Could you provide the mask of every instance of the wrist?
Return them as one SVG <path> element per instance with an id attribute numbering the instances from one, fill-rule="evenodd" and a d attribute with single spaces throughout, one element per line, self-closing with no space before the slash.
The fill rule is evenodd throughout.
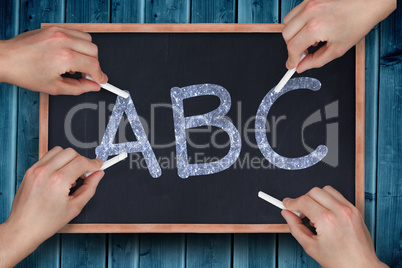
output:
<path id="1" fill-rule="evenodd" d="M 24 231 L 24 229 L 19 227 L 8 220 L 0 225 L 0 267 L 14 267 L 37 248 L 39 245 L 30 239 L 30 235 Z"/>
<path id="2" fill-rule="evenodd" d="M 10 54 L 9 47 L 6 40 L 0 40 L 0 83 L 9 83 L 9 73 L 10 63 L 9 56 Z"/>

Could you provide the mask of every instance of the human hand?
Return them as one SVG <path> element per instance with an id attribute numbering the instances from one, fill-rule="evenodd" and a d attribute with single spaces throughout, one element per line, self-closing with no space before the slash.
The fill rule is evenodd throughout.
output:
<path id="1" fill-rule="evenodd" d="M 324 267 L 388 267 L 379 261 L 376 255 L 370 234 L 358 209 L 343 197 L 340 193 L 330 186 L 326 186 L 322 189 L 318 188 L 314 188 L 305 195 L 295 199 L 285 198 L 282 203 L 288 210 L 283 210 L 282 215 L 288 223 L 292 234 L 308 254 Z M 306 216 L 310 219 L 310 223 L 316 228 L 317 235 L 315 235 L 302 223 L 301 219 L 294 214 L 289 210 L 302 212 Z"/>
<path id="2" fill-rule="evenodd" d="M 77 95 L 89 91 L 96 91 L 100 90 L 99 84 L 85 79 L 75 79 L 62 77 L 61 74 L 80 72 L 90 74 L 93 79 L 99 83 L 106 83 L 108 79 L 106 75 L 101 70 L 98 59 L 98 49 L 96 45 L 91 42 L 92 38 L 88 33 L 57 27 L 51 27 L 23 33 L 9 40 L 0 42 L 0 82 L 4 82 L 12 84 L 35 91 L 56 95 L 60 94 L 67 95 Z"/>
<path id="3" fill-rule="evenodd" d="M 0 267 L 7 266 L 14 266 L 38 247 L 43 242 L 62 228 L 71 220 L 79 214 L 82 209 L 95 193 L 96 188 L 104 173 L 103 171 L 97 171 L 101 166 L 103 161 L 99 159 L 90 160 L 80 155 L 71 148 L 63 150 L 61 147 L 55 147 L 47 153 L 27 171 L 17 192 L 14 199 L 10 215 L 6 222 L 0 225 Z M 84 179 L 83 185 L 78 188 L 73 194 L 69 195 L 70 189 L 74 186 L 77 179 L 88 171 L 96 171 L 90 177 Z"/>
<path id="4" fill-rule="evenodd" d="M 297 72 L 301 73 L 308 69 L 320 67 L 341 56 L 357 43 L 379 22 L 387 17 L 392 11 L 396 9 L 396 0 L 305 0 L 286 15 L 283 20 L 285 26 L 282 33 L 284 39 L 287 45 L 288 53 L 288 59 L 285 66 L 289 69 L 297 67 Z M 302 53 L 312 46 L 316 45 L 321 41 L 327 43 L 313 54 L 309 54 L 298 64 Z"/>

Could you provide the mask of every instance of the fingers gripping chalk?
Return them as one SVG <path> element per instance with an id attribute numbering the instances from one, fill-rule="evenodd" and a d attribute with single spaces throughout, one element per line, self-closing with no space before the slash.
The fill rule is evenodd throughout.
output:
<path id="1" fill-rule="evenodd" d="M 279 208 L 283 210 L 286 210 L 286 208 L 281 201 L 261 191 L 258 194 L 259 197 L 264 200 Z M 296 216 L 301 217 L 302 213 L 298 211 L 290 211 L 296 215 Z"/>
<path id="2" fill-rule="evenodd" d="M 281 201 L 261 191 L 258 194 L 259 197 L 264 200 L 279 208 L 283 210 L 287 210 L 286 208 Z M 310 224 L 310 220 L 306 217 L 305 217 L 301 219 L 301 220 L 304 226 L 305 225 L 314 235 L 318 235 L 317 234 L 315 227 Z M 299 211 L 290 211 L 293 213 L 297 216 L 300 217 L 302 216 L 302 213 Z"/>
<path id="3" fill-rule="evenodd" d="M 99 84 L 101 87 L 111 92 L 124 98 L 128 98 L 129 94 L 118 88 L 108 83 L 104 83 L 106 84 Z M 87 74 L 83 77 L 86 79 L 94 82 L 97 83 L 97 82 L 93 80 L 94 79 Z"/>
<path id="4" fill-rule="evenodd" d="M 295 68 L 288 70 L 284 76 L 280 81 L 276 87 L 275 88 L 275 92 L 277 93 L 283 88 L 293 75 L 296 71 L 297 65 Z M 303 52 L 303 54 L 301 56 L 299 63 L 307 56 L 307 54 Z"/>
<path id="5" fill-rule="evenodd" d="M 128 154 L 125 152 L 124 152 L 104 162 L 102 166 L 99 170 L 104 170 L 113 165 L 127 158 Z M 94 173 L 95 172 L 88 172 L 83 175 L 86 177 L 88 177 Z"/>

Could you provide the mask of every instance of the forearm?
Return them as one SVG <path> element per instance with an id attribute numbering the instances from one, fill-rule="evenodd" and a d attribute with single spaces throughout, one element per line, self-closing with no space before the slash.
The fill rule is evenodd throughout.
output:
<path id="1" fill-rule="evenodd" d="M 0 225 L 0 268 L 7 267 L 13 267 L 17 265 L 17 264 L 31 253 L 38 247 L 37 243 L 32 243 L 29 235 L 24 234 L 22 230 L 16 226 L 6 222 Z"/>

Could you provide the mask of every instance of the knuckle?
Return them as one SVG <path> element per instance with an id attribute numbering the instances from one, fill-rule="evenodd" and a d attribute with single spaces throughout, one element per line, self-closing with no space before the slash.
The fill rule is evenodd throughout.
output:
<path id="1" fill-rule="evenodd" d="M 65 152 L 69 154 L 71 154 L 75 156 L 79 154 L 72 148 L 68 148 L 64 150 L 66 151 Z"/>
<path id="2" fill-rule="evenodd" d="M 84 32 L 85 35 L 88 40 L 92 42 L 92 36 L 88 33 Z"/>
<path id="3" fill-rule="evenodd" d="M 91 43 L 91 49 L 93 54 L 98 55 L 98 52 L 99 50 L 97 45 L 93 43 Z"/>
<path id="4" fill-rule="evenodd" d="M 63 42 L 67 40 L 68 38 L 69 40 L 69 36 L 58 29 L 59 30 L 53 30 L 52 33 L 52 39 L 58 41 Z"/>
<path id="5" fill-rule="evenodd" d="M 321 191 L 322 190 L 318 187 L 316 187 L 312 188 L 309 192 L 309 195 L 315 195 Z"/>
<path id="6" fill-rule="evenodd" d="M 322 26 L 322 22 L 318 19 L 313 19 L 309 21 L 306 25 L 306 31 L 310 33 L 314 33 L 319 32 Z"/>
<path id="7" fill-rule="evenodd" d="M 61 48 L 56 52 L 56 56 L 59 60 L 64 61 L 70 61 L 74 58 L 74 54 L 73 51 L 67 48 Z"/>
<path id="8" fill-rule="evenodd" d="M 288 28 L 285 27 L 282 32 L 282 36 L 286 43 L 288 43 L 290 39 Z"/>
<path id="9" fill-rule="evenodd" d="M 336 217 L 335 216 L 332 212 L 328 211 L 324 211 L 321 216 L 323 221 L 326 225 L 327 226 L 335 226 Z"/>
<path id="10" fill-rule="evenodd" d="M 308 196 L 304 195 L 296 199 L 297 201 L 297 203 L 301 204 L 299 205 L 305 204 L 310 201 L 310 198 Z"/>
<path id="11" fill-rule="evenodd" d="M 318 7 L 319 9 L 320 3 L 319 1 L 311 0 L 313 1 L 309 1 L 306 5 L 304 9 L 304 12 L 313 13 L 317 12 Z"/>
<path id="12" fill-rule="evenodd" d="M 89 164 L 89 160 L 85 157 L 80 155 L 76 157 L 76 161 L 79 163 L 84 165 L 88 165 Z"/>
<path id="13" fill-rule="evenodd" d="M 41 166 L 40 166 L 36 168 L 33 172 L 34 178 L 37 179 L 42 177 L 45 173 L 47 169 L 47 166 L 45 165 Z"/>
<path id="14" fill-rule="evenodd" d="M 323 187 L 323 190 L 332 190 L 335 188 L 331 187 L 333 186 L 327 185 Z"/>
<path id="15" fill-rule="evenodd" d="M 64 172 L 60 170 L 52 174 L 51 178 L 53 182 L 58 182 L 63 181 L 66 175 L 65 172 Z"/>
<path id="16" fill-rule="evenodd" d="M 30 168 L 26 171 L 25 176 L 30 177 L 34 175 L 35 168 L 32 167 Z"/>

